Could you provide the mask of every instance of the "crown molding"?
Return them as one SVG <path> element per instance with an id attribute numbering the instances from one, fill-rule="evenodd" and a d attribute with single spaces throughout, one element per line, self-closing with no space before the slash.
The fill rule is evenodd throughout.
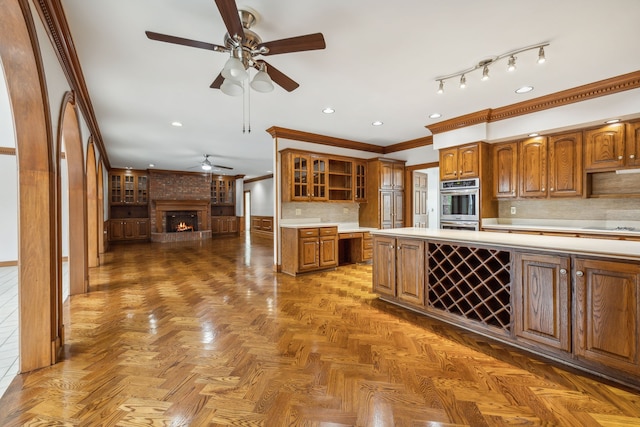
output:
<path id="1" fill-rule="evenodd" d="M 283 138 L 337 147 L 357 150 L 382 154 L 384 153 L 384 147 L 372 144 L 338 138 L 317 134 L 278 127 L 274 126 L 266 130 L 273 138 Z"/>
<path id="2" fill-rule="evenodd" d="M 64 12 L 60 0 L 34 0 L 35 5 L 46 30 L 71 89 L 77 94 L 77 101 L 100 153 L 101 157 L 107 168 L 111 169 L 110 162 L 100 132 L 82 70 Z"/>
<path id="3" fill-rule="evenodd" d="M 394 144 L 389 146 L 383 147 L 383 154 L 407 150 L 424 146 L 433 145 L 433 135 L 427 136 Z"/>
<path id="4" fill-rule="evenodd" d="M 584 85 L 503 107 L 488 109 L 425 126 L 433 135 L 485 122 L 487 123 L 512 118 L 591 99 L 629 90 L 640 88 L 640 71 L 626 74 Z"/>
<path id="5" fill-rule="evenodd" d="M 259 181 L 263 180 L 272 179 L 274 176 L 274 174 L 267 174 L 269 175 L 265 175 L 252 178 L 244 180 L 244 182 L 245 184 Z"/>

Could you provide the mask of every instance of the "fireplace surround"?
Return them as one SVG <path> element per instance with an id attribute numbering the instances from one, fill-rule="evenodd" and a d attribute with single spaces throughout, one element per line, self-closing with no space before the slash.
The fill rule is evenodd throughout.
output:
<path id="1" fill-rule="evenodd" d="M 211 238 L 210 200 L 152 200 L 152 217 L 155 221 L 151 235 L 152 242 L 168 242 L 190 240 L 197 240 Z M 194 232 L 169 232 L 167 227 L 171 226 L 171 221 L 173 218 L 168 219 L 166 215 L 176 213 L 184 213 L 186 220 L 187 211 Z"/>

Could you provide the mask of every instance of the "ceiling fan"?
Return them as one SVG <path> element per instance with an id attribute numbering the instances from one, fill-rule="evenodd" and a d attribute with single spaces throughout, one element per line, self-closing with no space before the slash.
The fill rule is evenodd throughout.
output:
<path id="1" fill-rule="evenodd" d="M 220 52 L 230 53 L 230 57 L 224 68 L 209 87 L 220 89 L 228 95 L 238 95 L 239 82 L 247 78 L 247 70 L 250 66 L 258 71 L 250 86 L 257 91 L 267 92 L 273 89 L 271 80 L 290 92 L 298 88 L 299 84 L 262 59 L 256 59 L 259 55 L 266 56 L 294 52 L 323 49 L 326 47 L 322 33 L 317 33 L 266 42 L 262 42 L 261 38 L 254 32 L 249 29 L 257 20 L 255 12 L 247 9 L 238 9 L 235 0 L 215 0 L 217 6 L 228 31 L 224 38 L 224 46 L 149 31 L 145 32 L 149 39 Z"/>
<path id="2" fill-rule="evenodd" d="M 203 171 L 210 171 L 214 168 L 218 169 L 222 169 L 233 170 L 233 168 L 228 166 L 212 164 L 210 160 L 209 159 L 210 155 L 208 154 L 204 154 L 204 158 L 200 166 Z"/>

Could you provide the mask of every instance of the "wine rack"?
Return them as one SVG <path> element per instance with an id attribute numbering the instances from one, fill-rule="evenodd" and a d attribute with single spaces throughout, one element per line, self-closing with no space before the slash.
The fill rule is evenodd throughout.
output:
<path id="1" fill-rule="evenodd" d="M 479 322 L 487 326 L 496 327 L 508 332 L 511 324 L 511 302 L 510 295 L 511 277 L 510 270 L 511 252 L 495 249 L 460 246 L 444 243 L 430 242 L 428 246 L 428 262 L 427 307 L 439 310 Z"/>

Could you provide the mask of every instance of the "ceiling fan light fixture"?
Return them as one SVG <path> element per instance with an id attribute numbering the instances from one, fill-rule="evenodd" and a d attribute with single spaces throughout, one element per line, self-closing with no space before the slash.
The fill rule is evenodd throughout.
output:
<path id="1" fill-rule="evenodd" d="M 266 66 L 263 64 L 261 64 L 260 69 L 253 79 L 251 83 L 251 87 L 255 90 L 259 92 L 266 93 L 270 92 L 274 90 L 274 86 L 271 78 L 266 71 Z"/>
<path id="2" fill-rule="evenodd" d="M 225 94 L 231 96 L 238 96 L 242 95 L 243 91 L 244 91 L 242 85 L 238 82 L 231 79 L 226 79 L 226 77 L 219 89 Z"/>
<path id="3" fill-rule="evenodd" d="M 205 158 L 201 165 L 202 170 L 209 171 L 212 169 L 212 165 L 208 159 L 208 157 L 205 157 Z"/>
<path id="4" fill-rule="evenodd" d="M 248 78 L 248 74 L 241 60 L 232 53 L 232 56 L 226 62 L 221 74 L 226 79 L 230 79 L 239 82 L 244 80 Z"/>

